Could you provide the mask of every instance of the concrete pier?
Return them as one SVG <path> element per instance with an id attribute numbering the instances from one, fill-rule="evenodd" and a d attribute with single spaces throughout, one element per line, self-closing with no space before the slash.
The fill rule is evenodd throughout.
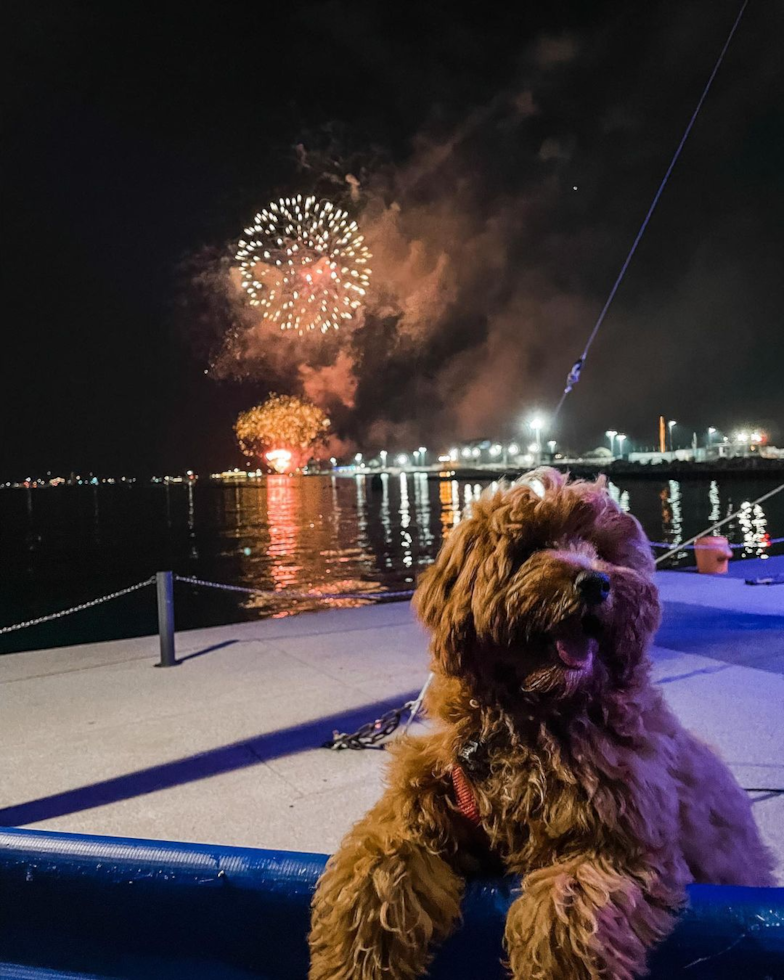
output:
<path id="1" fill-rule="evenodd" d="M 408 602 L 301 615 L 176 634 L 178 670 L 153 670 L 159 655 L 157 636 L 0 656 L 0 825 L 313 851 L 332 851 L 348 827 L 376 800 L 382 788 L 383 751 L 333 752 L 318 747 L 336 729 L 347 732 L 416 695 L 427 675 L 426 637 L 414 620 Z M 784 737 L 784 586 L 747 586 L 741 578 L 665 572 L 658 575 L 666 615 L 653 652 L 656 679 L 683 723 L 718 748 L 752 798 L 761 830 L 784 864 L 784 793 Z M 781 572 L 784 558 L 746 564 L 749 571 Z"/>

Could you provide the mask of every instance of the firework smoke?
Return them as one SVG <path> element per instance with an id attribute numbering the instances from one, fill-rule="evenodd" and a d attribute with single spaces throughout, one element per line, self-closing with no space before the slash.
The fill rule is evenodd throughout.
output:
<path id="1" fill-rule="evenodd" d="M 588 95 L 599 54 L 595 45 L 561 37 L 540 39 L 523 55 L 518 81 L 465 112 L 435 116 L 411 139 L 409 157 L 402 163 L 360 157 L 310 137 L 296 147 L 300 187 L 355 215 L 373 259 L 372 288 L 340 330 L 280 330 L 265 317 L 267 307 L 250 307 L 239 270 L 223 275 L 227 341 L 213 362 L 215 375 L 254 379 L 267 386 L 302 393 L 327 410 L 342 438 L 389 449 L 480 437 L 518 438 L 526 410 L 554 405 L 649 202 L 651 174 L 659 174 L 679 126 L 682 82 L 663 97 L 657 85 L 694 45 L 671 53 L 667 41 L 654 49 L 645 71 L 624 61 L 631 85 L 612 77 L 603 93 Z M 745 324 L 740 292 L 733 294 L 712 229 L 745 228 L 743 213 L 721 215 L 706 205 L 704 225 L 656 240 L 657 230 L 679 207 L 674 184 L 634 269 L 596 347 L 580 388 L 581 412 L 589 419 L 613 418 L 622 402 L 629 423 L 645 425 L 645 402 L 660 397 L 662 371 L 639 372 L 640 363 L 660 363 L 666 335 L 670 353 L 711 312 L 731 307 Z M 717 110 L 720 125 L 706 128 L 688 151 L 706 167 L 728 136 L 736 139 L 743 113 Z M 650 121 L 651 93 L 656 92 L 661 120 Z M 597 40 L 621 56 L 624 46 L 602 37 Z M 737 93 L 724 97 L 731 109 L 747 96 Z M 702 65 L 693 66 L 693 79 L 701 79 Z"/>

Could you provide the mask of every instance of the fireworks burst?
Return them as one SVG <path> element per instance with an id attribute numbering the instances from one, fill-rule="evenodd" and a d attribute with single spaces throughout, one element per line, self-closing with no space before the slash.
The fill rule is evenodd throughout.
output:
<path id="1" fill-rule="evenodd" d="M 367 264 L 370 254 L 356 224 L 345 211 L 329 202 L 299 195 L 294 198 L 283 198 L 256 214 L 254 221 L 244 232 L 249 238 L 239 240 L 236 256 L 245 290 L 250 304 L 261 308 L 263 318 L 285 330 L 295 330 L 300 334 L 317 329 L 324 333 L 352 319 L 366 294 L 371 271 Z"/>
<path id="2" fill-rule="evenodd" d="M 324 413 L 312 403 L 298 397 L 273 394 L 264 403 L 240 414 L 235 424 L 235 431 L 241 451 L 248 457 L 265 458 L 270 465 L 279 472 L 286 472 L 304 465 L 318 444 L 324 440 L 331 422 Z"/>

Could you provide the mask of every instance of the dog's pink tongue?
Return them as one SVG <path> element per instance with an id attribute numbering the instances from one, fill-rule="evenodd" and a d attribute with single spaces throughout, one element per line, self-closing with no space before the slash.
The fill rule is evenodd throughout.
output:
<path id="1" fill-rule="evenodd" d="M 567 667 L 576 669 L 588 666 L 591 662 L 597 646 L 597 641 L 582 634 L 570 634 L 556 639 L 555 644 L 558 655 L 562 661 Z"/>

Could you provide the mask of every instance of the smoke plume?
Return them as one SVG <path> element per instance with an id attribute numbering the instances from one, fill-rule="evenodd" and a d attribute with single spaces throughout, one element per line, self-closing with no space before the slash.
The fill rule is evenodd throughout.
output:
<path id="1" fill-rule="evenodd" d="M 463 114 L 430 120 L 417 132 L 403 161 L 341 154 L 339 146 L 304 141 L 295 147 L 302 193 L 323 193 L 355 214 L 373 255 L 371 289 L 357 317 L 333 335 L 301 338 L 280 336 L 246 306 L 225 255 L 201 283 L 214 290 L 225 321 L 224 338 L 210 368 L 215 375 L 244 377 L 305 394 L 331 413 L 343 438 L 390 449 L 476 438 L 518 436 L 524 414 L 556 402 L 686 121 L 683 94 L 701 86 L 715 52 L 707 42 L 685 72 L 682 51 L 668 49 L 671 24 L 635 66 L 610 29 L 588 41 L 568 36 L 536 38 L 524 51 L 515 81 Z M 672 226 L 684 196 L 701 184 L 700 167 L 714 168 L 717 150 L 745 136 L 737 114 L 727 119 L 723 109 L 738 106 L 771 71 L 762 63 L 733 91 L 718 90 L 681 163 L 680 187 L 670 188 L 584 373 L 584 379 L 568 405 L 580 398 L 581 408 L 557 435 L 615 423 L 633 432 L 664 411 L 677 411 L 677 391 L 688 379 L 670 381 L 668 358 L 697 337 L 703 311 L 726 303 L 740 308 L 752 287 L 738 255 L 731 297 L 712 230 L 719 229 L 725 245 L 735 228 L 754 253 L 744 198 L 728 199 L 722 212 L 706 201 L 699 226 Z M 618 68 L 583 94 L 600 61 Z M 677 85 L 666 73 L 681 64 Z M 720 347 L 731 336 L 720 330 Z"/>

